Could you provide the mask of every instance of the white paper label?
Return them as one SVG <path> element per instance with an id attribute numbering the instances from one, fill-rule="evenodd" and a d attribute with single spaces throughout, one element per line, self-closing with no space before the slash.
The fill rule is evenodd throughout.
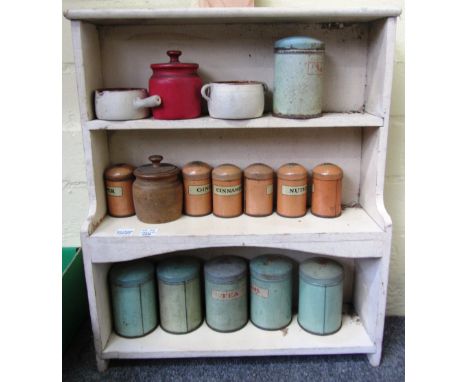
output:
<path id="1" fill-rule="evenodd" d="M 214 185 L 214 193 L 221 196 L 229 196 L 238 194 L 242 192 L 242 185 L 230 186 L 224 187 L 226 186 L 220 186 Z"/>
<path id="2" fill-rule="evenodd" d="M 253 284 L 251 286 L 251 292 L 259 296 L 264 298 L 268 298 L 269 294 L 269 290 L 264 288 L 259 287 Z"/>
<path id="3" fill-rule="evenodd" d="M 118 236 L 123 237 L 132 236 L 134 232 L 134 228 L 120 228 L 116 230 L 115 235 Z"/>
<path id="4" fill-rule="evenodd" d="M 189 194 L 192 195 L 201 195 L 209 193 L 211 190 L 211 185 L 209 184 L 204 184 L 206 185 L 201 185 L 189 186 Z"/>
<path id="5" fill-rule="evenodd" d="M 211 294 L 213 299 L 220 300 L 230 300 L 239 298 L 243 295 L 242 290 L 222 291 L 214 290 L 213 289 Z"/>
<path id="6" fill-rule="evenodd" d="M 150 237 L 155 236 L 158 231 L 158 229 L 156 228 L 145 228 L 140 230 L 139 236 L 146 237 Z"/>
<path id="7" fill-rule="evenodd" d="M 292 196 L 301 195 L 305 194 L 307 190 L 307 185 L 295 186 L 291 186 L 283 185 L 282 188 L 282 194 L 284 195 L 288 195 Z"/>
<path id="8" fill-rule="evenodd" d="M 267 195 L 269 195 L 273 193 L 273 185 L 271 184 L 272 185 L 267 185 Z"/>
<path id="9" fill-rule="evenodd" d="M 107 195 L 112 196 L 119 197 L 123 195 L 123 192 L 122 187 L 106 187 L 107 193 Z"/>

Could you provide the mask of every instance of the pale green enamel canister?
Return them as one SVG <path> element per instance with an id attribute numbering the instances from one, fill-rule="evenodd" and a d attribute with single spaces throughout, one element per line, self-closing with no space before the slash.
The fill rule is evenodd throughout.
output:
<path id="1" fill-rule="evenodd" d="M 196 258 L 190 257 L 175 257 L 163 261 L 157 265 L 157 271 L 159 299 L 161 326 L 167 332 L 178 334 L 191 332 L 200 326 L 203 320 L 201 300 L 200 267 L 200 263 Z"/>
<path id="2" fill-rule="evenodd" d="M 308 36 L 291 36 L 276 41 L 274 46 L 275 54 L 274 84 L 273 99 L 273 115 L 280 117 L 304 119 L 318 117 L 322 114 L 322 98 L 324 63 L 325 44 L 321 41 Z"/>
<path id="3" fill-rule="evenodd" d="M 299 298 L 298 321 L 301 327 L 307 331 L 316 334 L 322 335 L 331 334 L 339 330 L 341 326 L 342 320 L 343 288 L 343 266 L 337 262 L 327 258 L 316 257 L 308 260 L 300 264 L 299 271 Z"/>
<path id="4" fill-rule="evenodd" d="M 224 332 L 231 332 L 242 328 L 248 322 L 247 283 L 247 268 L 246 261 L 240 257 L 232 256 L 222 256 L 206 262 L 204 268 L 205 288 L 206 321 L 208 326 L 217 331 Z"/>
<path id="5" fill-rule="evenodd" d="M 250 261 L 250 317 L 253 324 L 262 329 L 271 330 L 276 330 L 284 328 L 291 322 L 292 316 L 292 262 L 287 258 L 275 255 L 262 255 Z"/>
<path id="6" fill-rule="evenodd" d="M 154 267 L 152 263 L 148 261 L 136 261 L 132 262 L 118 263 L 113 265 L 109 274 L 109 279 L 111 290 L 114 329 L 117 334 L 124 337 L 138 337 L 143 336 L 154 330 L 158 325 L 157 314 L 156 289 L 154 277 Z"/>

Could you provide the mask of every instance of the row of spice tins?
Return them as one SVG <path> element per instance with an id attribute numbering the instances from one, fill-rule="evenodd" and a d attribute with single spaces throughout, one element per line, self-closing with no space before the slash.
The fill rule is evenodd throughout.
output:
<path id="1" fill-rule="evenodd" d="M 198 328 L 203 322 L 205 316 L 207 325 L 215 331 L 224 332 L 238 331 L 248 323 L 250 306 L 250 321 L 256 326 L 265 330 L 279 330 L 289 325 L 292 319 L 293 262 L 286 257 L 275 255 L 262 255 L 250 261 L 250 276 L 248 272 L 246 259 L 234 256 L 223 256 L 215 258 L 204 263 L 204 276 L 202 280 L 199 260 L 192 257 L 177 257 L 165 260 L 155 265 L 151 262 L 144 260 L 114 264 L 110 271 L 109 278 L 112 302 L 114 331 L 121 336 L 130 338 L 143 336 L 153 331 L 158 325 L 158 315 L 163 330 L 177 334 L 188 333 Z M 299 288 L 298 323 L 306 331 L 314 334 L 325 335 L 334 333 L 340 329 L 342 321 L 343 283 L 343 268 L 341 264 L 328 258 L 314 257 L 299 264 Z M 203 288 L 204 292 L 205 315 L 203 315 Z"/>
<path id="2" fill-rule="evenodd" d="M 148 158 L 152 163 L 141 166 L 135 169 L 129 164 L 119 164 L 109 167 L 105 172 L 108 211 L 111 216 L 124 217 L 136 214 L 142 222 L 155 224 L 169 222 L 177 219 L 182 215 L 183 207 L 186 215 L 195 216 L 202 216 L 212 213 L 217 216 L 226 218 L 239 216 L 244 212 L 248 215 L 257 217 L 271 215 L 273 212 L 275 171 L 269 166 L 261 163 L 254 163 L 243 170 L 232 164 L 223 164 L 213 169 L 206 163 L 199 161 L 190 162 L 182 168 L 182 181 L 180 177 L 180 169 L 172 164 L 161 163 L 162 155 L 153 155 Z M 280 167 L 277 172 L 276 212 L 281 216 L 294 218 L 304 216 L 307 211 L 307 182 L 308 172 L 301 164 L 289 163 Z M 340 216 L 343 172 L 339 166 L 329 163 L 323 163 L 312 169 L 312 202 L 311 211 L 315 216 L 332 218 Z"/>

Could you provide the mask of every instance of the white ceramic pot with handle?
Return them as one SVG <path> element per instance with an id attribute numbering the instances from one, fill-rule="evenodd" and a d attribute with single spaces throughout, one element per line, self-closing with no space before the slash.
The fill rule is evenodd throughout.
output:
<path id="1" fill-rule="evenodd" d="M 264 94 L 267 89 L 265 83 L 254 81 L 227 81 L 225 82 L 214 82 L 203 86 L 201 90 L 202 97 L 206 99 L 208 104 L 209 117 L 221 119 L 248 119 L 262 117 L 264 109 Z"/>
<path id="2" fill-rule="evenodd" d="M 96 118 L 102 120 L 109 120 L 113 121 L 126 120 L 133 120 L 147 118 L 150 114 L 150 108 L 161 105 L 161 99 L 157 94 L 149 97 L 146 89 L 142 88 L 129 89 L 123 88 L 121 89 L 99 89 L 95 91 L 95 106 Z"/>

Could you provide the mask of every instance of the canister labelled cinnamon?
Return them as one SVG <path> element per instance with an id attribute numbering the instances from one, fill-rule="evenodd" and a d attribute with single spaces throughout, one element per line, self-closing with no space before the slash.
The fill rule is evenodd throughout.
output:
<path id="1" fill-rule="evenodd" d="M 244 171 L 245 213 L 248 215 L 258 217 L 271 215 L 273 211 L 273 177 L 274 173 L 273 169 L 265 164 L 259 163 L 255 163 L 247 167 Z"/>
<path id="2" fill-rule="evenodd" d="M 277 186 L 277 213 L 282 216 L 287 217 L 300 217 L 305 215 L 307 210 L 306 204 L 307 194 L 307 170 L 302 165 L 295 163 L 289 163 L 279 167 L 277 174 L 278 179 Z"/>
<path id="3" fill-rule="evenodd" d="M 106 169 L 104 174 L 106 191 L 107 206 L 109 215 L 115 217 L 125 217 L 134 215 L 135 213 L 132 190 L 132 186 L 134 179 L 133 173 L 134 167 L 128 164 L 118 164 L 110 166 Z"/>
<path id="4" fill-rule="evenodd" d="M 200 161 L 193 161 L 185 165 L 182 170 L 184 187 L 184 211 L 186 215 L 195 216 L 202 216 L 212 213 L 211 175 L 212 167 L 205 163 Z"/>
<path id="5" fill-rule="evenodd" d="M 311 212 L 315 215 L 321 217 L 327 217 L 329 218 L 341 216 L 342 179 L 343 177 L 343 171 L 339 166 L 329 163 L 324 163 L 315 167 L 312 171 L 312 203 Z"/>
<path id="6" fill-rule="evenodd" d="M 242 202 L 243 198 L 242 177 L 242 170 L 238 167 L 232 164 L 223 164 L 212 170 L 212 184 L 213 206 L 213 214 L 219 217 L 235 217 L 242 214 Z"/>

